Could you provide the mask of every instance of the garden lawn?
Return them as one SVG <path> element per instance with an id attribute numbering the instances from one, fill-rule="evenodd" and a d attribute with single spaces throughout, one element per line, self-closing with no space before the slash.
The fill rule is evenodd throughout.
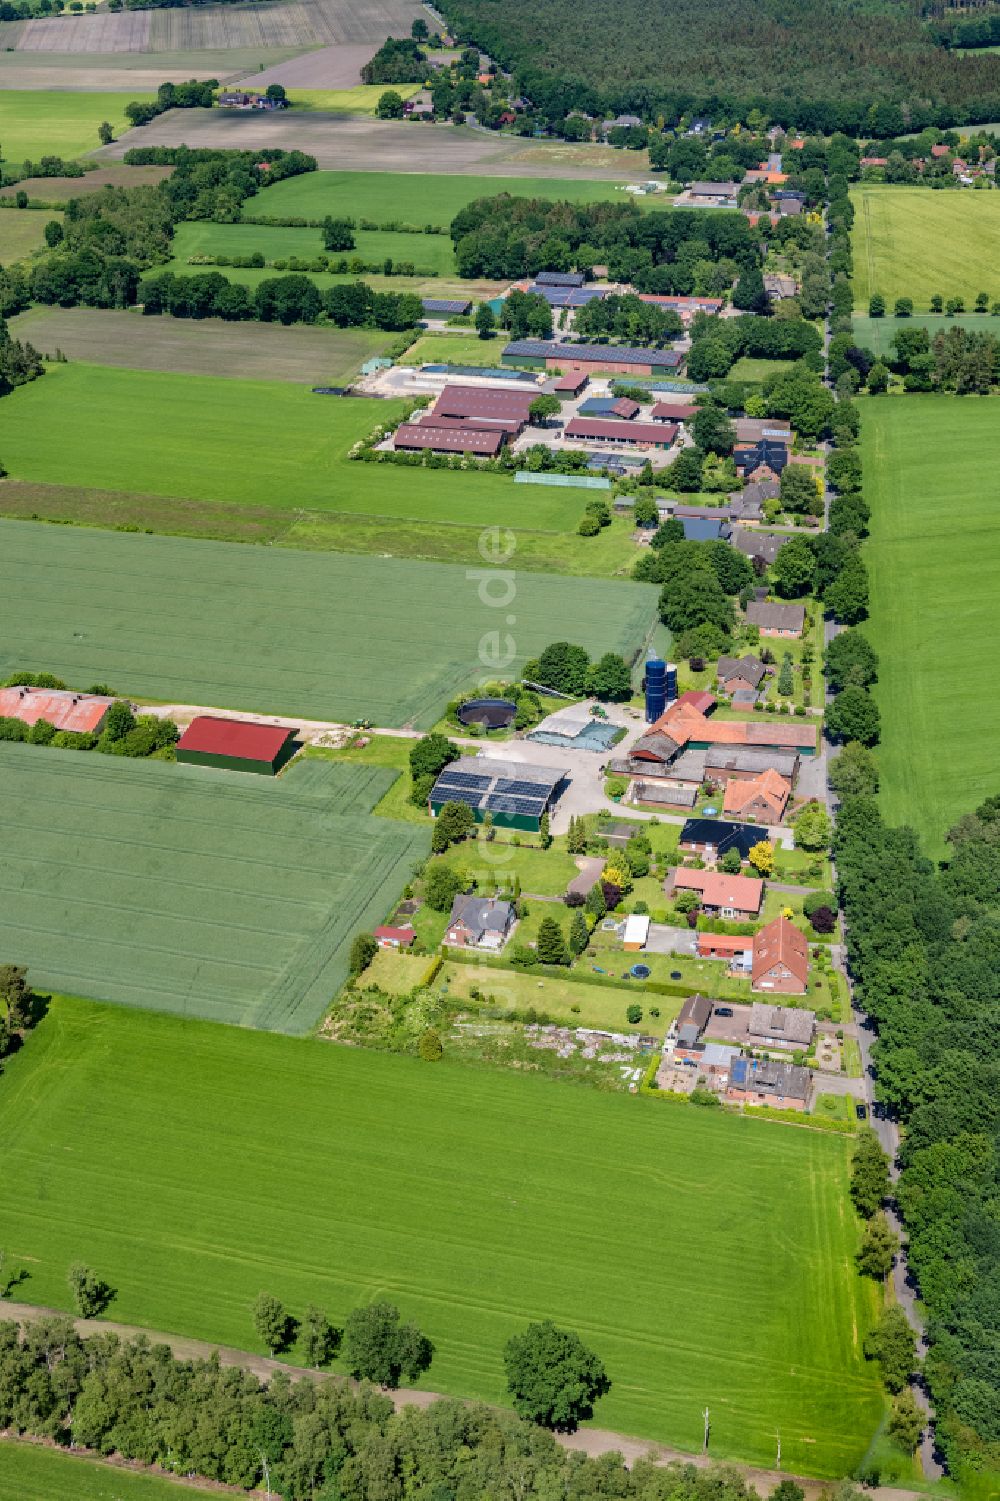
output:
<path id="1" fill-rule="evenodd" d="M 447 983 L 449 993 L 453 998 L 468 999 L 472 987 L 493 998 L 496 1005 L 521 1011 L 532 1008 L 562 1025 L 648 1034 L 661 1038 L 682 1005 L 682 997 L 660 996 L 626 986 L 602 986 L 576 980 L 572 973 L 556 977 L 527 974 L 511 969 L 498 969 L 448 962 L 441 971 L 440 981 Z M 627 1008 L 636 1002 L 642 1006 L 642 1022 L 633 1026 L 627 1022 Z M 643 954 L 631 956 L 635 962 L 647 962 Z M 650 1016 L 650 1005 L 659 1010 L 659 1018 Z M 563 921 L 564 933 L 569 925 Z"/>
<path id="2" fill-rule="evenodd" d="M 507 576 L 470 577 L 466 568 L 392 558 L 313 553 L 4 520 L 0 524 L 0 676 L 28 667 L 49 670 L 78 685 L 107 681 L 119 692 L 158 700 L 344 722 L 367 716 L 379 725 L 434 724 L 447 700 L 482 677 L 483 663 L 497 648 L 492 633 L 510 631 L 517 653 L 508 666 L 512 676 L 553 638 L 554 627 L 595 655 L 610 649 L 632 654 L 644 639 L 655 608 L 656 589 L 645 585 L 517 574 L 507 615 L 485 602 L 508 588 Z"/>
<path id="3" fill-rule="evenodd" d="M 379 426 L 402 418 L 404 402 L 322 396 L 293 383 L 239 380 L 78 364 L 50 365 L 44 377 L 11 393 L 3 408 L 3 461 L 12 479 L 278 509 L 328 511 L 485 527 L 498 524 L 535 530 L 574 531 L 583 507 L 580 492 L 556 490 L 527 493 L 510 475 L 403 468 L 350 461 L 347 451 Z"/>
<path id="4" fill-rule="evenodd" d="M 787 360 L 758 358 L 743 356 L 732 367 L 727 378 L 733 380 L 754 383 L 762 383 L 769 375 L 786 372 L 792 368 L 793 362 Z"/>
<path id="5" fill-rule="evenodd" d="M 171 245 L 172 259 L 165 268 L 177 274 L 193 274 L 200 270 L 216 269 L 224 276 L 236 268 L 190 266 L 189 257 L 201 255 L 249 256 L 259 251 L 267 261 L 294 258 L 309 260 L 326 253 L 339 260 L 341 252 L 324 252 L 322 231 L 318 228 L 269 226 L 250 224 L 220 224 L 208 221 L 192 221 L 178 225 Z M 453 244 L 447 235 L 359 229 L 354 231 L 355 249 L 341 253 L 349 260 L 356 256 L 366 263 L 383 263 L 387 257 L 396 262 L 410 262 L 421 272 L 455 275 Z M 318 286 L 334 285 L 344 277 L 315 273 Z M 410 291 L 410 278 L 398 277 L 393 280 L 394 290 Z M 266 278 L 288 273 L 266 267 Z M 358 272 L 351 280 L 364 279 L 364 273 Z"/>
<path id="6" fill-rule="evenodd" d="M 121 1003 L 245 1025 L 302 1033 L 314 1024 L 347 977 L 348 950 L 356 932 L 380 923 L 430 846 L 429 833 L 369 815 L 391 777 L 391 771 L 311 762 L 290 767 L 279 779 L 159 761 L 139 761 L 5 742 L 0 747 L 0 821 L 4 858 L 0 874 L 0 952 L 17 953 L 36 984 Z"/>
<path id="7" fill-rule="evenodd" d="M 360 977 L 359 984 L 363 987 L 376 986 L 386 994 L 395 995 L 405 995 L 418 986 L 426 984 L 428 976 L 437 959 L 425 955 L 415 955 L 397 950 L 380 948 L 372 961 Z"/>
<path id="8" fill-rule="evenodd" d="M 22 91 L 6 88 L 0 92 L 0 142 L 6 164 L 10 166 L 27 160 L 38 161 L 42 156 L 55 155 L 72 160 L 99 147 L 98 126 L 105 121 L 111 124 L 116 135 L 128 128 L 124 113 L 125 106 L 132 100 L 148 102 L 155 98 L 154 94 L 130 90 L 118 93 L 43 91 Z"/>
<path id="9" fill-rule="evenodd" d="M 944 854 L 943 835 L 949 826 L 996 790 L 996 747 L 1000 729 L 1000 700 L 992 690 L 996 668 L 995 640 L 1000 610 L 994 574 L 988 562 L 1000 544 L 993 465 L 998 407 L 992 399 L 917 394 L 898 399 L 865 398 L 861 402 L 865 483 L 872 510 L 871 536 L 864 550 L 871 581 L 871 616 L 863 628 L 880 656 L 879 681 L 874 691 L 881 713 L 881 805 L 888 821 L 913 825 L 933 858 Z"/>
<path id="10" fill-rule="evenodd" d="M 407 350 L 398 363 L 410 366 L 426 364 L 444 364 L 474 366 L 500 366 L 503 352 L 509 341 L 509 336 L 503 333 L 487 339 L 480 339 L 476 333 L 453 333 L 424 334 Z"/>
<path id="11" fill-rule="evenodd" d="M 39 1304 L 67 1307 L 66 1266 L 77 1258 L 95 1267 L 117 1291 L 110 1315 L 125 1321 L 244 1347 L 255 1345 L 250 1309 L 262 1286 L 298 1315 L 314 1301 L 338 1324 L 358 1302 L 387 1297 L 431 1336 L 436 1352 L 425 1383 L 437 1391 L 503 1402 L 502 1347 L 526 1322 L 547 1317 L 578 1332 L 605 1362 L 614 1385 L 594 1416 L 604 1427 L 701 1450 L 703 1403 L 712 1405 L 712 1455 L 771 1463 L 777 1428 L 787 1469 L 838 1477 L 854 1471 L 883 1413 L 876 1373 L 860 1351 L 878 1296 L 852 1269 L 858 1229 L 848 1196 L 849 1147 L 835 1136 L 480 1068 L 377 1054 L 310 1040 L 263 1035 L 58 998 L 26 1046 L 6 1064 L 0 1092 L 0 1139 L 19 1141 L 0 1182 L 0 1217 L 11 1262 L 30 1271 L 21 1293 Z M 753 1340 L 733 1337 L 750 1317 Z M 781 1289 L 776 1296 L 746 1297 L 757 1288 Z"/>
<path id="12" fill-rule="evenodd" d="M 866 313 L 870 296 L 877 291 L 884 297 L 890 314 L 896 297 L 910 296 L 918 310 L 927 310 L 932 295 L 962 296 L 971 308 L 979 291 L 989 292 L 991 300 L 1000 297 L 1000 272 L 997 268 L 1000 245 L 1000 197 L 995 193 L 870 185 L 853 187 L 851 193 L 856 215 L 852 233 L 855 307 Z"/>
<path id="13" fill-rule="evenodd" d="M 203 1494 L 180 1482 L 138 1473 L 78 1455 L 24 1443 L 0 1440 L 0 1501 L 186 1501 Z"/>
<path id="14" fill-rule="evenodd" d="M 507 193 L 521 197 L 535 197 L 579 203 L 605 200 L 620 201 L 627 195 L 613 182 L 520 177 L 512 178 L 447 174 L 322 171 L 279 182 L 254 197 L 252 213 L 277 217 L 321 219 L 327 215 L 422 226 L 431 223 L 447 227 L 460 209 L 477 199 Z M 417 143 L 427 134 L 415 125 Z"/>

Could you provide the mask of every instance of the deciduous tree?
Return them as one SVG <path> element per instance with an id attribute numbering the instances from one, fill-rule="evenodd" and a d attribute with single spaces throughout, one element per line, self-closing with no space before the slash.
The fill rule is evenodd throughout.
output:
<path id="1" fill-rule="evenodd" d="M 585 1346 L 576 1333 L 559 1329 L 550 1321 L 529 1325 L 523 1334 L 511 1337 L 505 1348 L 504 1361 L 508 1388 L 518 1415 L 542 1426 L 562 1432 L 574 1432 L 579 1423 L 592 1415 L 594 1402 L 610 1389 L 611 1384 L 603 1364 L 597 1355 Z"/>

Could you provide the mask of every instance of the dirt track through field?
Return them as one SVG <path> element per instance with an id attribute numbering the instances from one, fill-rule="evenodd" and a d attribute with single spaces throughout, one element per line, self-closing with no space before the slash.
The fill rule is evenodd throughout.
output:
<path id="1" fill-rule="evenodd" d="M 73 1319 L 74 1326 L 81 1336 L 112 1333 L 126 1339 L 143 1336 L 155 1344 L 166 1344 L 178 1359 L 209 1359 L 216 1352 L 222 1366 L 242 1368 L 266 1382 L 281 1371 L 294 1380 L 306 1377 L 322 1380 L 331 1374 L 317 1369 L 300 1367 L 238 1349 L 102 1319 Z M 648 1456 L 659 1464 L 684 1463 L 703 1468 L 716 1461 L 712 1455 L 695 1455 L 599 1428 L 584 1428 L 573 1434 L 555 1434 L 556 1441 L 567 1449 L 579 1451 L 593 1457 L 612 1452 L 620 1453 L 628 1464 Z M 736 1465 L 749 1483 L 765 1494 L 783 1480 L 794 1480 L 804 1489 L 808 1501 L 818 1501 L 828 1483 L 783 1472 Z M 0 1298 L 0 1319 L 33 1322 L 52 1317 L 67 1318 L 66 1312 Z M 401 1388 L 384 1392 L 398 1410 L 411 1406 L 425 1409 L 443 1398 L 438 1392 Z M 868 1492 L 873 1501 L 924 1501 L 918 1492 L 881 1486 Z"/>

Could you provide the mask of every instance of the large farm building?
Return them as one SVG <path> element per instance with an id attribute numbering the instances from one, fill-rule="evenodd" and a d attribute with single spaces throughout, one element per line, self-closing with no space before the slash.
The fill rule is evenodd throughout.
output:
<path id="1" fill-rule="evenodd" d="M 683 355 L 677 351 L 626 346 L 566 343 L 536 339 L 514 340 L 506 346 L 501 357 L 502 364 L 507 367 L 543 370 L 582 371 L 588 373 L 599 370 L 607 373 L 638 376 L 675 375 L 683 363 Z"/>

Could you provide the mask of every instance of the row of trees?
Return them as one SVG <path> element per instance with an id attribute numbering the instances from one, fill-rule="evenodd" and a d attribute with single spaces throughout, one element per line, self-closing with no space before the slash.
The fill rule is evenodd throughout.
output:
<path id="1" fill-rule="evenodd" d="M 526 681 L 572 696 L 589 696 L 609 702 L 624 702 L 632 697 L 631 671 L 620 653 L 609 652 L 593 663 L 583 647 L 564 641 L 556 641 L 547 646 L 538 658 L 525 663 L 523 674 Z"/>
<path id="2" fill-rule="evenodd" d="M 324 318 L 340 327 L 361 326 L 397 331 L 414 327 L 424 315 L 420 298 L 410 293 L 374 292 L 365 282 L 337 285 L 320 292 L 311 278 L 298 272 L 263 280 L 254 288 L 231 282 L 219 271 L 210 271 L 182 277 L 166 271 L 145 280 L 138 291 L 145 315 L 154 316 L 166 313 L 176 317 L 199 319 L 215 316 L 230 321 L 253 320 L 284 323 L 314 323 Z"/>

